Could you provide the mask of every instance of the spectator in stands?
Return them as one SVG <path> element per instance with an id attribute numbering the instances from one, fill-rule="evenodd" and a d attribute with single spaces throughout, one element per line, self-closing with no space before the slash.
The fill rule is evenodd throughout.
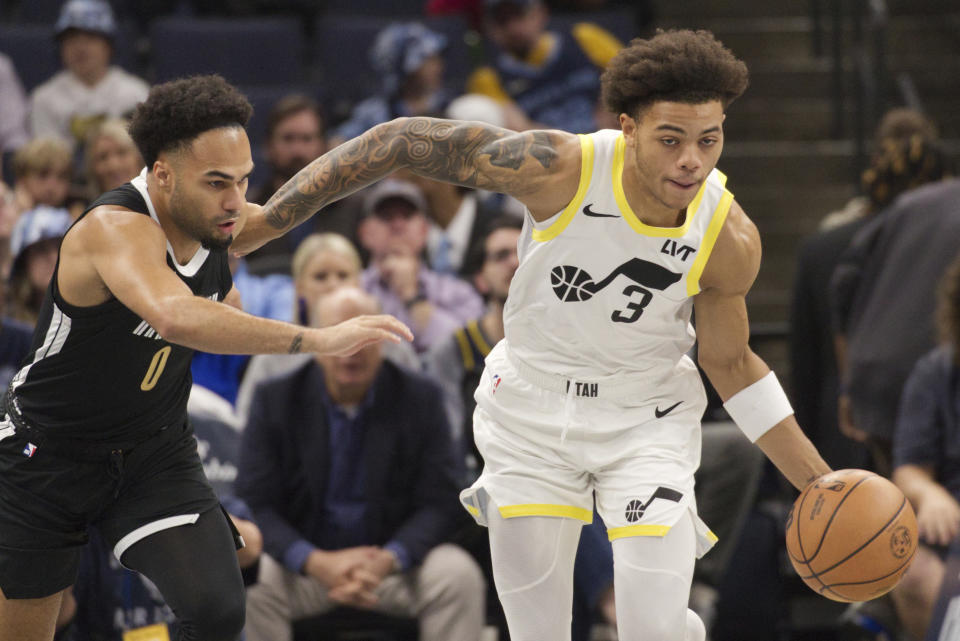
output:
<path id="1" fill-rule="evenodd" d="M 429 29 L 419 22 L 392 24 L 379 33 L 370 51 L 371 64 L 382 80 L 380 92 L 356 105 L 347 121 L 338 127 L 332 137 L 333 146 L 358 135 L 376 125 L 400 116 L 436 115 L 442 113 L 452 98 L 443 85 L 444 64 L 441 55 L 447 44 L 446 37 Z"/>
<path id="2" fill-rule="evenodd" d="M 480 68 L 471 75 L 467 85 L 468 91 L 488 95 L 505 103 L 515 103 L 528 122 L 511 128 L 557 128 L 576 133 L 587 133 L 603 127 L 619 128 L 617 121 L 599 105 L 600 87 L 600 74 L 622 45 L 615 37 L 592 23 L 579 23 L 569 32 L 547 31 L 549 12 L 541 0 L 486 0 L 487 33 L 499 50 L 493 65 Z"/>
<path id="3" fill-rule="evenodd" d="M 91 198 L 95 198 L 101 194 L 116 188 L 136 177 L 144 166 L 141 156 L 127 130 L 128 123 L 121 119 L 111 118 L 92 128 L 87 135 L 85 142 L 85 159 L 87 180 Z"/>
<path id="4" fill-rule="evenodd" d="M 111 7 L 105 0 L 66 0 L 54 28 L 64 69 L 34 90 L 30 100 L 30 126 L 34 136 L 51 136 L 61 138 L 72 145 L 83 141 L 89 127 L 108 116 L 120 117 L 125 115 L 147 97 L 148 87 L 144 81 L 110 64 L 117 28 Z"/>
<path id="5" fill-rule="evenodd" d="M 40 205 L 52 207 L 62 207 L 66 202 L 72 178 L 72 156 L 67 144 L 54 138 L 36 138 L 18 150 L 14 156 L 13 165 L 15 180 L 14 189 L 16 206 L 20 213 Z"/>
<path id="6" fill-rule="evenodd" d="M 0 277 L 0 398 L 6 389 L 11 378 L 19 369 L 22 361 L 29 353 L 32 342 L 32 327 L 7 316 L 6 293 L 7 287 L 4 279 Z M 12 194 L 4 183 L 0 180 L 0 260 L 0 264 L 5 265 L 9 252 L 9 241 L 15 221 L 15 211 Z"/>
<path id="7" fill-rule="evenodd" d="M 487 203 L 479 198 L 476 190 L 421 177 L 411 172 L 398 172 L 398 176 L 418 186 L 425 197 L 427 205 L 426 211 L 430 220 L 426 248 L 427 261 L 430 268 L 437 273 L 458 275 L 462 278 L 471 278 L 479 267 L 475 260 L 482 252 L 481 245 L 491 225 L 500 213 L 493 202 Z"/>
<path id="8" fill-rule="evenodd" d="M 458 326 L 483 314 L 483 300 L 470 285 L 455 277 L 434 272 L 423 264 L 421 257 L 427 242 L 428 226 L 425 214 L 427 204 L 420 189 L 410 182 L 387 178 L 366 190 L 363 208 L 364 216 L 359 229 L 360 243 L 371 255 L 370 266 L 363 273 L 362 282 L 365 289 L 378 298 L 386 313 L 395 315 L 414 331 L 414 348 L 422 354 L 436 341 L 450 335 Z"/>
<path id="9" fill-rule="evenodd" d="M 477 641 L 483 625 L 484 591 L 482 575 L 470 557 L 458 547 L 444 543 L 458 520 L 457 495 L 462 464 L 455 454 L 445 416 L 436 399 L 440 392 L 431 381 L 381 360 L 379 345 L 372 345 L 349 357 L 317 357 L 289 374 L 265 382 L 256 392 L 242 441 L 240 470 L 236 486 L 240 496 L 246 499 L 263 531 L 266 555 L 262 561 L 259 583 L 248 590 L 247 631 L 250 641 L 290 641 L 292 621 L 325 612 L 338 604 L 417 616 L 423 641 Z M 318 324 L 327 325 L 359 315 L 377 313 L 377 301 L 357 288 L 343 287 L 328 295 L 318 309 Z"/>
<path id="10" fill-rule="evenodd" d="M 265 151 L 270 173 L 266 181 L 249 200 L 262 205 L 296 173 L 327 150 L 325 134 L 325 119 L 319 104 L 314 100 L 301 94 L 292 94 L 281 99 L 272 107 L 267 119 Z M 249 268 L 256 275 L 280 273 L 290 275 L 290 260 L 295 249 L 308 234 L 319 226 L 329 224 L 330 212 L 325 211 L 323 216 L 317 216 L 281 237 L 268 243 L 247 257 Z"/>
<path id="11" fill-rule="evenodd" d="M 21 215 L 13 230 L 10 243 L 13 260 L 10 272 L 8 309 L 11 317 L 32 327 L 36 324 L 45 293 L 52 277 L 57 262 L 60 243 L 72 221 L 67 210 L 40 205 Z"/>
<path id="12" fill-rule="evenodd" d="M 317 308 L 322 297 L 343 286 L 359 286 L 362 267 L 360 257 L 354 245 L 345 237 L 333 233 L 311 234 L 299 246 L 293 256 L 292 267 L 294 290 L 294 303 L 290 305 L 288 317 L 283 319 L 306 326 L 311 325 L 311 315 Z M 289 355 L 285 354 L 269 355 L 255 355 L 251 360 L 241 382 L 236 401 L 236 411 L 242 422 L 246 420 L 253 394 L 258 384 L 264 380 L 299 367 L 312 358 L 310 354 Z M 400 366 L 415 370 L 420 368 L 418 357 L 411 346 L 405 343 L 389 343 L 382 346 L 384 358 Z"/>
<path id="13" fill-rule="evenodd" d="M 156 587 L 144 576 L 123 567 L 96 529 L 91 529 L 91 539 L 81 558 L 78 578 L 71 592 L 77 609 L 65 641 L 122 641 L 127 639 L 160 640 L 176 639 L 176 618 Z M 225 412 L 211 405 L 218 401 L 195 387 L 191 393 L 189 412 L 201 460 L 206 474 L 245 545 L 238 553 L 238 561 L 247 586 L 255 582 L 262 545 L 262 536 L 244 502 L 233 495 L 232 485 L 237 473 L 240 437 L 238 426 L 231 422 L 229 406 Z"/>
<path id="14" fill-rule="evenodd" d="M 868 444 L 876 471 L 889 476 L 892 437 L 898 402 L 904 383 L 916 360 L 936 344 L 933 322 L 936 286 L 956 252 L 955 233 L 960 233 L 960 210 L 956 198 L 958 180 L 934 186 L 947 172 L 945 157 L 937 144 L 917 135 L 884 146 L 874 164 L 875 172 L 866 178 L 871 199 L 881 211 L 855 235 L 833 275 L 831 304 L 837 341 L 838 369 L 843 393 L 838 401 L 840 430 L 851 438 Z"/>
<path id="15" fill-rule="evenodd" d="M 909 499 L 916 510 L 921 544 L 909 569 L 898 587 L 891 593 L 900 622 L 912 641 L 927 639 L 927 630 L 944 576 L 947 547 L 956 542 L 960 529 L 960 383 L 960 259 L 953 262 L 942 283 L 938 303 L 938 323 L 941 345 L 921 358 L 911 372 L 904 389 L 894 435 L 894 481 Z"/>
<path id="16" fill-rule="evenodd" d="M 0 52 L 0 154 L 11 152 L 25 144 L 29 139 L 26 127 L 27 104 L 24 90 L 13 64 L 9 57 Z"/>
<path id="17" fill-rule="evenodd" d="M 473 276 L 474 287 L 485 297 L 486 309 L 482 316 L 470 320 L 447 337 L 437 342 L 424 357 L 425 372 L 443 388 L 444 407 L 456 441 L 463 443 L 467 451 L 467 475 L 465 486 L 470 484 L 479 476 L 482 459 L 474 444 L 472 415 L 475 405 L 473 395 L 479 383 L 485 358 L 494 345 L 504 337 L 503 311 L 512 278 L 518 266 L 517 248 L 521 233 L 521 224 L 514 219 L 501 217 L 493 220 L 486 235 L 482 240 L 482 252 Z"/>
<path id="18" fill-rule="evenodd" d="M 885 178 L 892 166 L 888 150 L 890 145 L 919 136 L 925 140 L 936 141 L 936 127 L 920 112 L 899 108 L 885 114 L 877 129 L 870 166 L 863 175 L 862 184 L 865 195 L 854 198 L 841 210 L 827 215 L 823 220 L 818 233 L 804 241 L 800 247 L 794 282 L 790 341 L 792 397 L 797 418 L 828 464 L 835 469 L 870 467 L 869 454 L 865 446 L 840 432 L 838 422 L 839 385 L 830 310 L 830 279 L 844 251 L 856 234 L 883 206 L 883 202 L 892 200 L 906 184 L 888 183 Z"/>

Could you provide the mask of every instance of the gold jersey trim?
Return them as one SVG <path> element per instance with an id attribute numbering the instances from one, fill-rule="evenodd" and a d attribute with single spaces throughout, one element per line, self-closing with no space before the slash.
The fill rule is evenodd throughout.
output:
<path id="1" fill-rule="evenodd" d="M 504 519 L 525 516 L 547 516 L 573 518 L 584 522 L 588 524 L 592 523 L 593 518 L 593 514 L 592 510 L 582 508 L 574 506 L 549 504 L 519 504 L 499 507 L 499 512 Z"/>
<path id="2" fill-rule="evenodd" d="M 686 235 L 690 227 L 702 201 L 707 183 L 706 178 L 693 200 L 687 207 L 684 225 L 677 227 L 660 227 L 648 225 L 642 222 L 629 205 L 623 187 L 622 178 L 625 159 L 625 137 L 621 134 L 616 141 L 611 174 L 613 193 L 622 215 L 626 221 L 637 233 L 648 236 L 678 238 Z"/>
<path id="3" fill-rule="evenodd" d="M 687 296 L 694 296 L 700 292 L 699 280 L 711 254 L 717 238 L 728 214 L 733 201 L 733 194 L 729 191 L 725 190 L 714 212 L 710 223 L 701 242 L 693 264 L 687 275 Z"/>
<path id="4" fill-rule="evenodd" d="M 580 179 L 577 191 L 573 198 L 554 223 L 543 229 L 533 229 L 532 234 L 533 240 L 540 242 L 548 241 L 556 237 L 570 224 L 581 205 L 589 187 L 592 177 L 594 161 L 594 142 L 590 135 L 578 134 L 581 146 L 581 164 Z"/>

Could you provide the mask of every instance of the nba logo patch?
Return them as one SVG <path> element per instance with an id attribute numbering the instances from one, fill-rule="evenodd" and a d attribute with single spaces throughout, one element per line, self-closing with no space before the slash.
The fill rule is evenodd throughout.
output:
<path id="1" fill-rule="evenodd" d="M 495 374 L 492 379 L 492 394 L 495 394 L 499 385 L 500 385 L 501 381 L 502 380 L 500 376 Z"/>
<path id="2" fill-rule="evenodd" d="M 32 443 L 28 442 L 25 447 L 23 451 L 23 455 L 29 458 L 33 456 L 37 450 L 37 446 Z"/>

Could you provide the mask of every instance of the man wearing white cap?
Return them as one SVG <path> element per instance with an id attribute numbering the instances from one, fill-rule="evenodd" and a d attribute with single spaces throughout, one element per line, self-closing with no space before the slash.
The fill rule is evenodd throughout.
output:
<path id="1" fill-rule="evenodd" d="M 63 6 L 55 26 L 55 34 L 64 68 L 33 91 L 30 101 L 30 127 L 34 136 L 53 136 L 75 143 L 83 139 L 88 128 L 108 116 L 124 116 L 147 97 L 148 86 L 143 80 L 111 64 L 117 27 L 110 5 L 104 0 L 68 0 Z"/>

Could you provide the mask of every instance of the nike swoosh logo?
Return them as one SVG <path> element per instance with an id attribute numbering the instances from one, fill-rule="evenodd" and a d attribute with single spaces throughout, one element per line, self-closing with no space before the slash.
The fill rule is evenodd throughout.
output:
<path id="1" fill-rule="evenodd" d="M 619 218 L 619 215 L 615 215 L 599 213 L 595 212 L 591 210 L 592 203 L 587 205 L 583 209 L 583 213 L 588 216 L 593 217 L 598 217 Z"/>
<path id="2" fill-rule="evenodd" d="M 661 418 L 665 416 L 671 412 L 683 402 L 681 401 L 671 406 L 664 410 L 660 410 L 658 406 L 655 410 L 655 415 L 657 419 Z"/>

